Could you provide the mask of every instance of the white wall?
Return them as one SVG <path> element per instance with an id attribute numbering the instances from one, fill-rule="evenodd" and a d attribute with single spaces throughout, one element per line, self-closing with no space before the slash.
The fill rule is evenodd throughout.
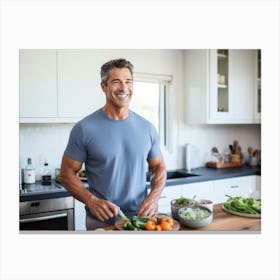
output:
<path id="1" fill-rule="evenodd" d="M 167 169 L 181 168 L 185 167 L 184 158 L 184 146 L 187 142 L 192 144 L 192 167 L 204 166 L 206 161 L 210 159 L 211 149 L 214 145 L 222 152 L 224 148 L 227 148 L 235 139 L 238 140 L 243 151 L 247 154 L 247 147 L 251 146 L 255 148 L 260 148 L 260 125 L 212 125 L 190 126 L 181 122 L 176 133 L 178 136 L 174 151 L 170 152 L 163 151 Z M 67 143 L 68 137 L 73 124 L 20 124 L 20 164 L 22 168 L 26 165 L 27 157 L 31 157 L 36 171 L 36 179 L 40 178 L 45 158 L 47 158 L 54 177 L 54 169 L 60 167 L 62 155 Z"/>
<path id="2" fill-rule="evenodd" d="M 186 143 L 191 143 L 191 163 L 192 167 L 197 167 L 204 166 L 206 162 L 211 160 L 211 150 L 213 146 L 217 147 L 220 153 L 223 153 L 224 149 L 228 149 L 230 144 L 232 144 L 234 140 L 238 140 L 242 150 L 245 160 L 248 156 L 247 149 L 250 145 L 255 149 L 260 149 L 261 145 L 261 125 L 202 125 L 192 126 L 182 123 L 181 122 L 178 132 L 178 142 L 177 146 L 178 154 L 178 166 L 185 167 L 185 151 L 184 147 Z"/>
<path id="3" fill-rule="evenodd" d="M 33 167 L 35 167 L 36 180 L 40 179 L 41 173 L 43 168 L 45 157 L 49 164 L 50 168 L 52 172 L 52 176 L 54 179 L 54 172 L 55 168 L 60 168 L 62 155 L 67 144 L 68 139 L 70 131 L 74 124 L 20 124 L 20 130 L 19 139 L 20 147 L 19 145 L 20 153 L 20 165 L 23 169 L 27 162 L 27 158 L 30 157 L 32 158 Z"/>

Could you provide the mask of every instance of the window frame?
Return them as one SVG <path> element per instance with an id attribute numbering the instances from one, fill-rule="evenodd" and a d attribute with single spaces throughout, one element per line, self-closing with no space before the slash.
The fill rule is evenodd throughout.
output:
<path id="1" fill-rule="evenodd" d="M 158 83 L 159 85 L 159 132 L 160 146 L 163 148 L 167 149 L 169 145 L 169 139 L 168 135 L 169 129 L 168 121 L 169 117 L 169 109 L 167 105 L 167 101 L 169 100 L 169 85 L 171 84 L 173 76 L 169 75 L 156 74 L 146 73 L 142 73 L 136 72 L 138 73 L 134 73 L 133 81 L 136 82 L 154 83 Z"/>

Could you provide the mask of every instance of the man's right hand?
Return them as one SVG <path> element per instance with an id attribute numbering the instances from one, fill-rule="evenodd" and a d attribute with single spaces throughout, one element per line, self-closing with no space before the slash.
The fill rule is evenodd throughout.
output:
<path id="1" fill-rule="evenodd" d="M 95 197 L 92 195 L 87 205 L 89 208 L 92 214 L 98 219 L 103 222 L 109 219 L 110 218 L 116 217 L 118 215 L 118 211 L 119 207 L 113 203 L 107 200 L 99 199 Z"/>

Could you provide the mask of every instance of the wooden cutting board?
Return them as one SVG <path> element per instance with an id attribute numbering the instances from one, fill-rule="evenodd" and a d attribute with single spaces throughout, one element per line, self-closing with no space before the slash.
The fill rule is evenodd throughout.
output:
<path id="1" fill-rule="evenodd" d="M 241 167 L 243 165 L 241 161 L 239 162 L 207 162 L 206 166 L 212 168 L 224 168 Z"/>

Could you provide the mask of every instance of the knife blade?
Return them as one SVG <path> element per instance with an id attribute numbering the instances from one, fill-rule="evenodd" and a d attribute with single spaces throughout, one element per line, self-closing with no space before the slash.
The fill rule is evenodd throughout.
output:
<path id="1" fill-rule="evenodd" d="M 121 220 L 127 221 L 125 220 L 130 220 L 128 218 L 121 209 L 119 206 L 118 212 L 119 216 L 123 219 Z"/>

